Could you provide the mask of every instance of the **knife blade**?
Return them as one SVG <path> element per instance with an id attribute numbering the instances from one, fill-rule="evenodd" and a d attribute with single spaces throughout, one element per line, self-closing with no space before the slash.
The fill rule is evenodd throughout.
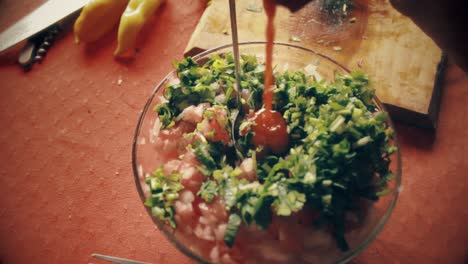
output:
<path id="1" fill-rule="evenodd" d="M 0 53 L 5 51 L 28 39 L 36 34 L 80 10 L 87 4 L 88 0 L 49 0 L 29 14 L 24 17 L 0 34 Z"/>

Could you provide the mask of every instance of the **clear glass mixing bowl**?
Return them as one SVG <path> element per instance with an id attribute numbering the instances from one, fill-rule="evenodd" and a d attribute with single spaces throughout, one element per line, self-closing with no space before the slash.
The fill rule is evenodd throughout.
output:
<path id="1" fill-rule="evenodd" d="M 363 251 L 376 237 L 382 229 L 389 218 L 396 203 L 401 181 L 401 161 L 400 152 L 396 151 L 392 158 L 391 168 L 395 176 L 389 183 L 391 193 L 380 198 L 377 202 L 373 203 L 361 227 L 345 234 L 350 246 L 349 250 L 345 252 L 340 251 L 335 246 L 328 248 L 321 248 L 315 251 L 303 252 L 309 256 L 301 259 L 307 263 L 345 263 Z M 135 183 L 143 203 L 150 194 L 145 181 L 146 174 L 163 165 L 161 157 L 162 153 L 160 149 L 155 148 L 154 141 L 153 129 L 157 115 L 153 110 L 154 106 L 159 103 L 163 94 L 166 84 L 178 78 L 173 70 L 155 88 L 141 113 L 134 137 L 132 154 Z M 313 67 L 324 79 L 333 80 L 335 72 L 347 73 L 350 71 L 332 59 L 309 49 L 285 43 L 274 43 L 274 65 L 277 65 L 277 70 L 282 71 L 287 69 L 291 71 Z M 151 215 L 151 210 L 147 208 L 148 213 L 158 227 L 175 246 L 189 257 L 201 263 L 209 263 L 208 259 L 202 257 L 198 243 L 192 239 L 187 239 L 183 233 L 170 227 Z M 260 61 L 264 61 L 265 42 L 249 42 L 239 44 L 240 54 L 252 54 L 257 56 Z M 208 50 L 193 57 L 200 64 L 204 63 L 214 54 L 220 54 L 232 52 L 232 45 L 227 45 Z M 386 111 L 379 100 L 375 98 L 375 103 L 381 111 Z M 395 135 L 393 143 L 398 147 L 398 143 Z M 388 121 L 388 125 L 393 127 L 392 121 Z M 378 86 L 378 82 L 373 85 Z"/>

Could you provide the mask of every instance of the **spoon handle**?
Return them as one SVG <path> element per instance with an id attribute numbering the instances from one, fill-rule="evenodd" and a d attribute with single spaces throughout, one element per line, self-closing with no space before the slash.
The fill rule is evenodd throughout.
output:
<path id="1" fill-rule="evenodd" d="M 230 15 L 231 27 L 232 42 L 233 48 L 233 52 L 235 67 L 235 76 L 236 82 L 235 86 L 237 105 L 238 109 L 231 114 L 231 135 L 234 146 L 236 141 L 235 136 L 235 126 L 241 110 L 242 109 L 240 87 L 240 63 L 239 54 L 238 33 L 237 28 L 236 9 L 235 0 L 229 0 Z"/>
<path id="2" fill-rule="evenodd" d="M 231 27 L 232 42 L 233 46 L 233 51 L 235 66 L 235 70 L 236 88 L 237 92 L 238 102 L 240 102 L 240 68 L 239 55 L 238 36 L 237 25 L 235 0 L 229 0 L 230 15 Z"/>
<path id="3" fill-rule="evenodd" d="M 106 261 L 115 263 L 120 264 L 151 264 L 149 263 L 143 262 L 126 259 L 117 257 L 104 255 L 100 254 L 92 254 L 92 257 L 99 259 L 105 260 Z"/>

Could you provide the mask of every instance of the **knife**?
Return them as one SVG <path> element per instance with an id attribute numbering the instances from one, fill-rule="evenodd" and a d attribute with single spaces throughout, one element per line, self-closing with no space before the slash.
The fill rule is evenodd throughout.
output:
<path id="1" fill-rule="evenodd" d="M 0 53 L 3 53 L 13 48 L 25 43 L 25 41 L 36 35 L 42 31 L 57 23 L 82 9 L 87 4 L 88 0 L 49 0 L 0 34 Z"/>

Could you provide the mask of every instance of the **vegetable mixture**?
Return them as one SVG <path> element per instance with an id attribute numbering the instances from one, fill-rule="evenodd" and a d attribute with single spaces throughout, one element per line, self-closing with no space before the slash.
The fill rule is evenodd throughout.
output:
<path id="1" fill-rule="evenodd" d="M 179 80 L 168 85 L 164 94 L 164 100 L 155 107 L 161 127 L 161 133 L 180 133 L 182 142 L 176 146 L 172 161 L 155 170 L 146 180 L 151 190 L 151 195 L 146 202 L 146 206 L 151 207 L 153 215 L 174 228 L 184 228 L 181 201 L 190 207 L 219 205 L 226 217 L 222 238 L 228 248 L 235 246 L 240 228 L 252 226 L 267 230 L 275 219 L 294 216 L 303 213 L 308 215 L 305 224 L 331 233 L 338 247 L 345 252 L 349 248 L 345 235 L 348 225 L 349 214 L 360 216 L 364 211 L 362 200 L 375 200 L 389 192 L 387 182 L 392 176 L 389 156 L 397 150 L 391 143 L 393 132 L 387 125 L 387 114 L 378 110 L 373 102 L 374 92 L 366 76 L 357 72 L 347 75 L 336 74 L 334 81 L 330 82 L 307 75 L 303 71 L 275 73 L 273 109 L 281 114 L 287 124 L 287 143 L 277 142 L 280 149 L 265 146 L 278 138 L 268 137 L 264 141 L 252 140 L 263 132 L 252 117 L 263 107 L 263 79 L 265 67 L 257 61 L 256 56 L 246 55 L 241 56 L 241 101 L 237 100 L 234 75 L 234 61 L 231 54 L 213 56 L 203 66 L 198 64 L 190 57 L 174 64 Z M 191 172 L 183 165 L 188 162 L 194 165 Z M 240 121 L 232 125 L 237 113 L 241 116 Z"/>

